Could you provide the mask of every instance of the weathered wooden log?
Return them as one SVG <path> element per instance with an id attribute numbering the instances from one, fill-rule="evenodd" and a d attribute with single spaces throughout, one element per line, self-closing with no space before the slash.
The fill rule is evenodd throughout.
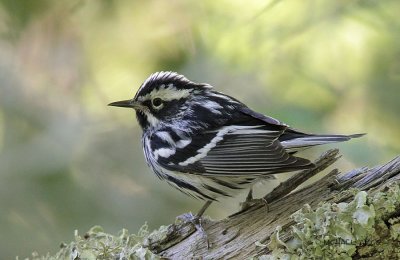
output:
<path id="1" fill-rule="evenodd" d="M 370 169 L 365 167 L 341 174 L 336 168 L 320 179 L 300 189 L 295 189 L 301 184 L 330 165 L 338 159 L 338 150 L 330 150 L 315 161 L 315 168 L 300 172 L 281 184 L 264 197 L 268 202 L 268 207 L 263 203 L 257 203 L 222 220 L 215 221 L 204 217 L 202 224 L 208 236 L 210 247 L 208 249 L 206 239 L 191 223 L 181 222 L 178 217 L 176 223 L 162 227 L 149 234 L 146 224 L 135 236 L 123 230 L 116 236 L 105 233 L 100 227 L 94 227 L 82 237 L 76 232 L 74 241 L 63 245 L 61 250 L 54 256 L 41 257 L 37 254 L 33 254 L 33 259 L 156 259 L 164 258 L 173 259 L 249 259 L 253 258 L 266 259 L 400 259 L 400 156 L 385 164 Z"/>
<path id="2" fill-rule="evenodd" d="M 291 192 L 306 180 L 327 167 L 338 159 L 338 150 L 330 150 L 315 161 L 316 168 L 298 173 L 291 178 L 281 184 L 265 197 L 268 202 L 268 209 L 262 203 L 256 204 L 244 211 L 236 213 L 223 220 L 215 221 L 206 218 L 202 223 L 212 247 L 208 248 L 204 236 L 189 223 L 176 223 L 168 227 L 165 235 L 161 236 L 148 237 L 145 244 L 152 252 L 165 258 L 178 259 L 225 259 L 229 258 L 244 259 L 256 256 L 297 256 L 307 258 L 356 256 L 363 257 L 377 255 L 380 248 L 372 249 L 378 242 L 387 238 L 377 234 L 380 225 L 383 229 L 388 230 L 395 225 L 398 232 L 400 225 L 395 217 L 400 217 L 400 198 L 399 194 L 400 164 L 400 156 L 384 165 L 369 169 L 365 167 L 342 174 L 336 169 L 331 171 L 319 180 L 297 191 Z M 386 256 L 397 254 L 398 249 L 393 248 L 388 251 Z M 365 234 L 358 234 L 357 228 L 368 230 Z M 392 242 L 399 244 L 400 232 Z M 385 236 L 396 236 L 394 229 L 392 233 L 386 232 Z M 362 251 L 368 246 L 372 248 Z M 373 234 L 376 239 L 370 239 Z M 348 215 L 355 217 L 344 218 Z M 382 227 L 383 222 L 387 227 Z"/>

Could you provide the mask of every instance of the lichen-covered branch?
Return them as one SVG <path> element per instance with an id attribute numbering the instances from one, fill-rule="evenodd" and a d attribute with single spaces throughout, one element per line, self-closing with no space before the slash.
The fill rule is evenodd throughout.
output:
<path id="1" fill-rule="evenodd" d="M 79 257 L 87 256 L 101 258 L 105 255 L 119 259 L 123 256 L 129 258 L 149 259 L 161 257 L 175 259 L 223 259 L 227 258 L 246 259 L 250 258 L 271 259 L 291 258 L 300 259 L 380 259 L 400 259 L 400 156 L 385 164 L 370 169 L 366 168 L 357 169 L 341 175 L 335 168 L 321 179 L 298 191 L 292 191 L 306 180 L 331 164 L 337 159 L 337 149 L 324 154 L 315 163 L 317 168 L 297 175 L 280 185 L 266 197 L 268 201 L 268 209 L 260 203 L 245 211 L 239 212 L 223 220 L 215 221 L 205 218 L 203 225 L 212 248 L 208 248 L 204 236 L 189 223 L 175 223 L 148 234 L 142 230 L 140 236 L 130 235 L 125 231 L 118 236 L 109 235 L 98 229 L 93 229 L 84 236 L 76 236 L 75 241 L 63 248 L 56 256 Z M 45 259 L 52 259 L 49 255 Z"/>
<path id="2" fill-rule="evenodd" d="M 377 239 L 371 240 L 369 245 L 367 237 L 371 238 L 373 233 L 384 223 L 389 223 L 386 227 L 389 231 L 392 225 L 388 221 L 396 223 L 395 217 L 400 210 L 399 186 L 400 170 L 400 158 L 398 157 L 387 164 L 369 169 L 365 168 L 359 169 L 343 174 L 339 174 L 338 170 L 333 170 L 318 181 L 298 191 L 293 192 L 283 197 L 267 195 L 268 201 L 268 211 L 262 204 L 256 205 L 249 210 L 233 215 L 226 219 L 219 221 L 205 221 L 204 226 L 212 247 L 208 249 L 203 236 L 194 229 L 189 229 L 183 224 L 172 225 L 162 239 L 149 237 L 147 244 L 150 250 L 164 257 L 177 259 L 199 257 L 210 259 L 228 258 L 232 257 L 242 259 L 261 255 L 275 257 L 286 255 L 294 255 L 308 259 L 313 255 L 317 258 L 321 256 L 339 257 L 361 255 L 360 247 L 372 246 L 377 243 Z M 315 162 L 316 170 L 308 172 L 311 176 L 323 169 L 337 158 L 337 151 L 333 150 L 326 153 Z M 279 187 L 288 186 L 291 191 L 302 182 L 297 182 L 293 187 L 292 178 L 281 185 L 271 193 L 285 195 L 286 190 Z M 390 252 L 396 254 L 395 245 Z M 360 230 L 365 230 L 364 234 L 359 234 Z M 186 233 L 181 234 L 185 226 Z M 181 232 L 179 236 L 174 236 L 177 232 Z M 349 248 L 342 252 L 340 248 Z"/>

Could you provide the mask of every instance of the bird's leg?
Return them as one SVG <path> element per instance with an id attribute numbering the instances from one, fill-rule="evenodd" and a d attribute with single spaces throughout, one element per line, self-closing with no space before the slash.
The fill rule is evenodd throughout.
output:
<path id="1" fill-rule="evenodd" d="M 246 198 L 246 201 L 244 202 L 249 202 L 253 200 L 253 191 L 252 186 L 249 190 L 249 192 Z"/>
<path id="2" fill-rule="evenodd" d="M 240 206 L 242 211 L 247 209 L 253 205 L 254 204 L 253 201 L 253 190 L 254 189 L 250 188 L 247 196 L 246 197 L 245 201 L 241 203 L 240 202 Z"/>
<path id="3" fill-rule="evenodd" d="M 207 243 L 207 247 L 209 250 L 210 246 L 210 245 L 207 233 L 205 231 L 202 225 L 202 216 L 208 207 L 211 205 L 212 201 L 210 200 L 206 202 L 197 214 L 194 219 L 194 224 L 196 228 L 202 235 L 205 239 Z"/>
<path id="4" fill-rule="evenodd" d="M 206 202 L 199 211 L 196 216 L 196 218 L 199 218 L 197 219 L 201 218 L 201 217 L 209 206 L 211 205 L 212 201 L 210 200 Z"/>
<path id="5" fill-rule="evenodd" d="M 186 222 L 191 222 L 195 227 L 197 231 L 199 231 L 206 241 L 207 243 L 207 247 L 209 250 L 210 246 L 207 234 L 204 229 L 202 225 L 202 216 L 208 207 L 211 205 L 212 201 L 210 200 L 204 204 L 200 210 L 195 216 L 191 213 L 187 213 L 180 216 L 178 218 Z"/>
<path id="6" fill-rule="evenodd" d="M 241 203 L 240 202 L 241 210 L 241 211 L 245 211 L 246 210 L 252 206 L 258 203 L 263 203 L 266 207 L 268 212 L 269 210 L 268 202 L 264 198 L 254 199 L 253 196 L 253 190 L 251 187 L 245 201 Z"/>

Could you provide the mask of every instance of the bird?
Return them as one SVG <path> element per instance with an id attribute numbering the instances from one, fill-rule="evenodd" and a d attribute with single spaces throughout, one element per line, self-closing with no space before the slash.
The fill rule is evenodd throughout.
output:
<path id="1" fill-rule="evenodd" d="M 339 134 L 313 134 L 300 131 L 272 117 L 256 112 L 237 99 L 214 89 L 210 84 L 194 82 L 182 75 L 171 71 L 161 71 L 152 74 L 143 82 L 132 99 L 124 100 L 110 103 L 109 106 L 135 109 L 137 120 L 142 130 L 142 144 L 146 162 L 158 178 L 165 181 L 185 194 L 205 201 L 204 205 L 195 217 L 199 219 L 212 202 L 217 201 L 225 197 L 233 197 L 244 189 L 250 189 L 248 198 L 252 199 L 252 186 L 259 181 L 272 179 L 275 174 L 313 168 L 314 164 L 310 160 L 297 156 L 297 152 L 314 146 L 346 141 L 364 134 L 343 135 Z"/>

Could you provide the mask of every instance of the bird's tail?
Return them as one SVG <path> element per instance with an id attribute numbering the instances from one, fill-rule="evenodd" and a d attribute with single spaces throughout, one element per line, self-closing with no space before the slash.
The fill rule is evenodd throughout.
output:
<path id="1" fill-rule="evenodd" d="M 353 138 L 358 138 L 366 134 L 363 133 L 361 134 L 343 135 L 335 135 L 337 134 L 329 135 L 307 134 L 290 128 L 279 138 L 279 140 L 284 148 L 290 152 L 294 152 L 308 148 L 313 146 L 327 144 L 347 141 Z"/>

